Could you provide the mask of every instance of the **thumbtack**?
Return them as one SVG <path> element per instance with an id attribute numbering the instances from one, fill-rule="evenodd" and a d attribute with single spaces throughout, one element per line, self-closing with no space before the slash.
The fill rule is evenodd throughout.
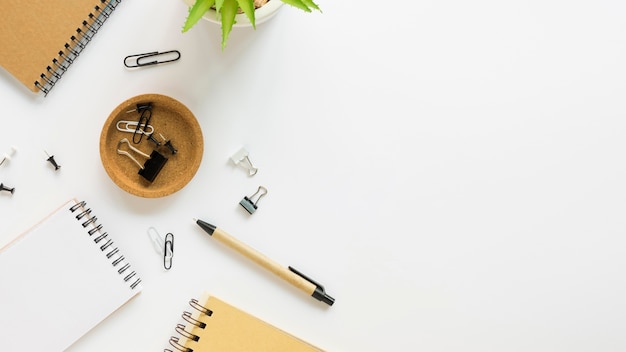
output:
<path id="1" fill-rule="evenodd" d="M 165 143 L 165 146 L 170 150 L 172 154 L 176 154 L 177 153 L 177 149 L 175 149 L 171 142 L 171 140 L 167 140 Z"/>
<path id="2" fill-rule="evenodd" d="M 148 135 L 148 140 L 154 143 L 156 147 L 157 147 L 161 146 L 161 142 L 157 140 L 154 136 L 154 133 L 152 133 Z"/>
<path id="3" fill-rule="evenodd" d="M 0 161 L 0 165 L 2 165 L 6 160 L 10 161 L 13 155 L 16 153 L 17 149 L 15 146 L 11 146 L 11 150 L 3 155 L 3 159 Z"/>
<path id="4" fill-rule="evenodd" d="M 2 183 L 0 183 L 0 191 L 7 191 L 11 193 L 12 195 L 14 192 L 15 188 L 11 188 L 7 187 Z"/>
<path id="5" fill-rule="evenodd" d="M 258 168 L 254 167 L 250 160 L 248 156 L 249 154 L 246 149 L 242 147 L 234 154 L 229 159 L 236 165 L 240 165 L 248 171 L 248 176 L 254 176 L 258 172 Z"/>
<path id="6" fill-rule="evenodd" d="M 239 203 L 249 214 L 253 214 L 257 209 L 258 208 L 257 204 L 260 199 L 267 194 L 267 190 L 264 186 L 259 186 L 258 189 L 253 195 L 244 197 Z M 258 195 L 256 201 L 252 200 Z"/>
<path id="7" fill-rule="evenodd" d="M 57 164 L 57 163 L 54 158 L 54 155 L 50 155 L 45 151 L 44 151 L 48 157 L 47 160 L 47 161 L 51 163 L 55 169 L 55 171 L 59 169 L 60 169 L 61 166 Z"/>

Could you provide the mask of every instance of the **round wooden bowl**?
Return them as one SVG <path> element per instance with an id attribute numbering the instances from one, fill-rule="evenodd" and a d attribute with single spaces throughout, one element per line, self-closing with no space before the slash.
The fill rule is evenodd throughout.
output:
<path id="1" fill-rule="evenodd" d="M 100 139 L 100 155 L 103 166 L 112 181 L 125 191 L 138 196 L 148 198 L 155 198 L 167 196 L 181 189 L 192 179 L 199 167 L 204 149 L 202 131 L 195 117 L 187 107 L 178 101 L 170 97 L 157 94 L 144 94 L 126 100 L 113 110 L 104 124 Z M 136 145 L 133 141 L 133 133 L 119 131 L 117 127 L 118 121 L 129 121 L 138 122 L 141 114 L 136 111 L 137 104 L 152 103 L 152 113 L 149 123 L 154 129 L 154 135 L 161 145 L 157 147 L 145 134 Z M 140 167 L 127 156 L 118 153 L 118 145 L 121 150 L 129 152 L 142 166 L 148 159 L 130 150 L 128 144 L 119 144 L 124 137 L 128 140 L 131 146 L 149 155 L 155 150 L 168 159 L 152 183 L 139 174 Z M 177 151 L 173 153 L 166 145 L 160 135 L 166 138 Z M 135 141 L 139 138 L 136 134 Z"/>

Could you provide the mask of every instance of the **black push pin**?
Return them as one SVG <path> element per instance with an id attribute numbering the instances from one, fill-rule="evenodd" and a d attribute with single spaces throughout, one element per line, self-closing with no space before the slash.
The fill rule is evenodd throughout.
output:
<path id="1" fill-rule="evenodd" d="M 51 163 L 55 169 L 55 171 L 60 169 L 61 166 L 57 164 L 57 163 L 54 158 L 54 155 L 50 155 L 46 152 L 44 151 L 48 157 L 47 161 Z"/>
<path id="2" fill-rule="evenodd" d="M 148 140 L 154 143 L 156 147 L 157 147 L 161 146 L 161 142 L 157 140 L 154 136 L 154 133 L 152 133 L 148 135 Z"/>
<path id="3" fill-rule="evenodd" d="M 7 191 L 11 193 L 12 195 L 14 192 L 15 188 L 11 188 L 7 187 L 2 183 L 0 183 L 0 191 Z"/>
<path id="4" fill-rule="evenodd" d="M 165 146 L 170 150 L 172 154 L 176 154 L 177 153 L 177 149 L 175 149 L 171 142 L 171 140 L 168 140 L 165 142 Z"/>

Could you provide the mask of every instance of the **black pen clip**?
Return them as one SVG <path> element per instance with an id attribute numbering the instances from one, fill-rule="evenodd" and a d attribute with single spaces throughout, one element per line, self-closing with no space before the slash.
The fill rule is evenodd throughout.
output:
<path id="1" fill-rule="evenodd" d="M 320 284 L 294 268 L 289 265 L 288 269 L 299 276 L 316 286 L 316 288 L 312 295 L 316 299 L 325 303 L 332 306 L 335 300 L 334 298 L 328 295 L 325 291 L 324 287 Z"/>

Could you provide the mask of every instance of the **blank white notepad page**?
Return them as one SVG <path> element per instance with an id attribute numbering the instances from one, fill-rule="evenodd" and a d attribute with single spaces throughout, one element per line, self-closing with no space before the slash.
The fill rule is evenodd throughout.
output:
<path id="1" fill-rule="evenodd" d="M 80 208 L 71 213 L 70 208 L 78 202 L 71 200 L 0 251 L 0 330 L 5 337 L 0 344 L 0 351 L 60 351 L 64 350 L 142 290 L 136 277 L 124 280 L 133 270 L 129 266 L 121 275 L 118 271 L 127 263 L 123 258 L 114 267 L 113 262 L 123 254 L 121 248 L 107 259 L 107 255 L 118 246 L 114 242 L 104 249 L 100 249 L 110 237 L 108 236 L 97 243 L 93 240 L 105 231 L 95 231 L 89 234 L 95 223 L 82 226 L 89 216 L 77 220 L 76 216 L 86 209 Z"/>

